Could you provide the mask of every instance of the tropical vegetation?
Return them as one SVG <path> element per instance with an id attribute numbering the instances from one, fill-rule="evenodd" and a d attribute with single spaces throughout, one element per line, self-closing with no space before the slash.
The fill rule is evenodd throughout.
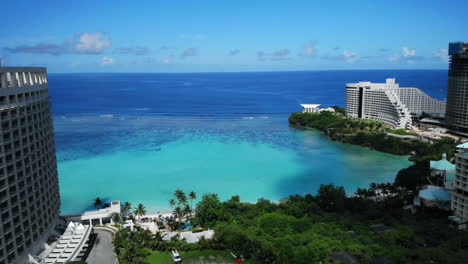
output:
<path id="1" fill-rule="evenodd" d="M 146 210 L 145 206 L 144 205 L 140 203 L 141 204 L 138 204 L 134 211 L 134 214 L 138 217 L 140 218 L 145 215 L 147 211 Z"/>
<path id="2" fill-rule="evenodd" d="M 346 143 L 368 147 L 375 150 L 392 154 L 401 155 L 413 155 L 412 159 L 417 160 L 434 158 L 439 159 L 441 152 L 446 152 L 449 158 L 453 156 L 457 142 L 450 138 L 446 137 L 435 141 L 435 144 L 429 144 L 413 139 L 403 139 L 388 135 L 387 132 L 402 135 L 409 135 L 413 134 L 402 130 L 395 130 L 390 128 L 387 124 L 373 120 L 347 117 L 342 115 L 329 112 L 322 112 L 320 113 L 294 113 L 290 115 L 289 120 L 290 124 L 313 128 L 323 131 L 330 139 Z"/>
<path id="3" fill-rule="evenodd" d="M 373 184 L 367 189 L 362 188 L 357 190 L 354 196 L 348 197 L 343 188 L 332 185 L 322 185 L 315 195 L 292 195 L 275 203 L 263 198 L 258 200 L 256 204 L 241 202 L 239 195 L 222 202 L 216 194 L 204 194 L 196 206 L 192 221 L 199 226 L 212 228 L 216 231 L 214 238 L 210 240 L 202 239 L 199 243 L 191 244 L 174 236 L 170 241 L 163 241 L 160 233 L 155 234 L 139 229 L 135 232 L 125 230 L 118 232 L 113 243 L 120 263 L 147 263 L 150 257 L 162 256 L 156 252 L 169 252 L 172 248 L 183 252 L 207 249 L 230 252 L 236 252 L 261 263 L 309 264 L 314 263 L 331 263 L 335 254 L 343 254 L 361 263 L 461 263 L 468 258 L 468 235 L 450 226 L 447 220 L 448 212 L 430 208 L 419 210 L 414 214 L 402 208 L 412 201 L 408 189 L 389 183 Z"/>

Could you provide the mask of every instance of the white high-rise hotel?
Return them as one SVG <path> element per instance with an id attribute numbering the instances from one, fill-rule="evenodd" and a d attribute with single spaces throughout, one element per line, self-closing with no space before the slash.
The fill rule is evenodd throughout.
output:
<path id="1" fill-rule="evenodd" d="M 0 67 L 0 264 L 6 264 L 23 262 L 23 257 L 34 250 L 34 246 L 47 238 L 48 231 L 52 229 L 55 222 L 58 218 L 60 202 L 52 119 L 49 100 L 46 69 L 29 67 Z"/>
<path id="2" fill-rule="evenodd" d="M 345 107 L 347 116 L 377 120 L 387 123 L 397 128 L 411 128 L 412 117 L 421 115 L 424 112 L 436 117 L 443 117 L 445 114 L 445 102 L 433 98 L 417 88 L 407 87 L 401 87 L 396 83 L 394 78 L 388 78 L 385 83 L 374 83 L 368 82 L 350 83 L 346 84 L 346 103 Z"/>

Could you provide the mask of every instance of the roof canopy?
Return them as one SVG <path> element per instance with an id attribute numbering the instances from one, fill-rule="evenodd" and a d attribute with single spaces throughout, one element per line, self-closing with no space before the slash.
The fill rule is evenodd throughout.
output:
<path id="1" fill-rule="evenodd" d="M 437 201 L 450 201 L 451 199 L 451 194 L 444 189 L 443 187 L 429 185 L 427 189 L 424 189 L 419 192 L 419 197 L 426 200 Z"/>
<path id="2" fill-rule="evenodd" d="M 430 168 L 432 169 L 439 170 L 444 171 L 442 170 L 449 171 L 454 171 L 455 169 L 455 164 L 453 164 L 447 160 L 446 159 L 442 159 L 442 160 L 435 161 L 431 160 L 430 163 Z"/>
<path id="3" fill-rule="evenodd" d="M 468 142 L 465 142 L 465 143 L 458 145 L 455 147 L 460 148 L 467 149 L 468 147 Z"/>
<path id="4" fill-rule="evenodd" d="M 319 108 L 320 106 L 320 104 L 302 104 L 300 105 L 304 108 Z"/>

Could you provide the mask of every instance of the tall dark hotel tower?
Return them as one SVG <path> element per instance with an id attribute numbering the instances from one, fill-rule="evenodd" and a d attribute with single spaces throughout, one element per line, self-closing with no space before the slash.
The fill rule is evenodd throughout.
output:
<path id="1" fill-rule="evenodd" d="M 450 128 L 456 132 L 468 135 L 468 43 L 459 42 L 449 43 L 449 53 L 450 59 L 448 88 L 446 110 L 446 121 Z"/>
<path id="2" fill-rule="evenodd" d="M 40 241 L 44 241 L 59 215 L 60 201 L 53 128 L 48 92 L 47 73 L 45 68 L 28 67 L 0 67 L 0 264 L 20 263 L 34 248 Z"/>

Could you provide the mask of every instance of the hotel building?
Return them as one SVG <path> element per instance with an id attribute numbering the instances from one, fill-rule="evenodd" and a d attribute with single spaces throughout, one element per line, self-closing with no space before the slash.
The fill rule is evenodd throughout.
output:
<path id="1" fill-rule="evenodd" d="M 468 142 L 457 146 L 458 152 L 456 155 L 456 168 L 455 172 L 454 189 L 452 193 L 452 210 L 455 216 L 461 218 L 465 223 L 468 222 Z"/>
<path id="2" fill-rule="evenodd" d="M 468 43 L 457 42 L 455 43 L 450 43 L 448 53 L 450 57 L 448 80 L 447 104 L 446 115 L 446 121 L 448 125 L 452 130 L 468 135 Z"/>
<path id="3" fill-rule="evenodd" d="M 384 122 L 396 128 L 402 128 L 407 129 L 411 127 L 412 121 L 412 117 L 419 116 L 424 112 L 436 117 L 443 117 L 445 114 L 445 102 L 433 98 L 417 88 L 407 87 L 401 87 L 396 83 L 394 78 L 388 78 L 385 83 L 374 83 L 368 82 L 350 83 L 346 84 L 346 103 L 345 107 L 347 116 L 361 118 L 372 119 L 378 121 Z"/>
<path id="4" fill-rule="evenodd" d="M 53 128 L 48 92 L 47 73 L 45 68 L 28 67 L 0 67 L 0 190 L 0 264 L 24 263 L 29 253 L 34 253 L 36 245 L 47 239 L 48 233 L 52 229 L 59 215 L 60 201 Z"/>

